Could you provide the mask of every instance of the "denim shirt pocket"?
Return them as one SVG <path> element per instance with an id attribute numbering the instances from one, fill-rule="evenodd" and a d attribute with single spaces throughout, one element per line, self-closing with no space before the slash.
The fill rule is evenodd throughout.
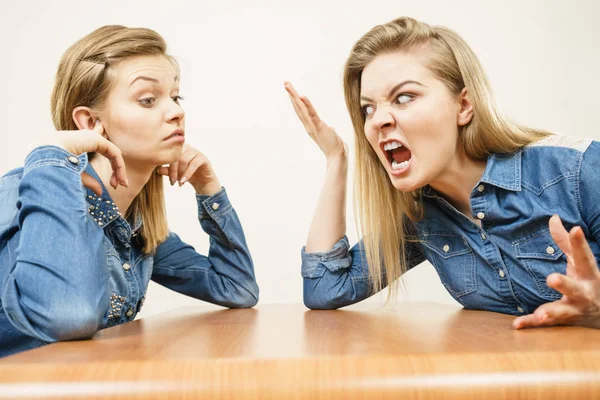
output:
<path id="1" fill-rule="evenodd" d="M 548 227 L 539 231 L 521 238 L 513 242 L 516 257 L 530 274 L 534 280 L 538 291 L 541 296 L 547 300 L 554 301 L 561 298 L 562 294 L 548 287 L 546 283 L 546 279 L 548 275 L 554 272 L 566 274 L 566 258 L 561 250 L 552 238 Z"/>
<path id="2" fill-rule="evenodd" d="M 478 289 L 476 273 L 476 266 L 475 257 L 473 251 L 464 238 L 460 236 L 451 233 L 437 232 L 423 233 L 419 235 L 421 242 L 425 247 L 429 260 L 436 270 L 443 284 L 453 297 L 458 298 L 474 292 Z"/>

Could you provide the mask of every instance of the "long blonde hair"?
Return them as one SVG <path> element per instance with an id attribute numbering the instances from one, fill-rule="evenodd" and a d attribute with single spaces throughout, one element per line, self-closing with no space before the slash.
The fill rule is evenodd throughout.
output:
<path id="1" fill-rule="evenodd" d="M 363 241 L 363 253 L 369 266 L 374 291 L 381 290 L 386 283 L 390 284 L 388 300 L 397 293 L 396 280 L 407 270 L 406 249 L 406 228 L 407 220 L 417 221 L 423 217 L 423 208 L 420 198 L 420 189 L 413 192 L 400 192 L 390 182 L 386 170 L 366 138 L 364 128 L 365 118 L 361 110 L 360 99 L 361 76 L 364 68 L 380 54 L 396 52 L 425 51 L 427 66 L 446 86 L 451 93 L 457 95 L 466 87 L 473 107 L 473 117 L 469 123 L 459 128 L 459 137 L 465 154 L 475 160 L 485 160 L 491 153 L 511 153 L 550 134 L 546 132 L 516 125 L 501 115 L 496 105 L 489 82 L 477 57 L 461 37 L 446 27 L 431 26 L 408 17 L 402 17 L 385 24 L 376 26 L 360 38 L 353 47 L 344 68 L 343 79 L 346 104 L 354 127 L 356 151 L 355 190 L 354 196 L 357 222 Z"/>
<path id="2" fill-rule="evenodd" d="M 111 81 L 109 71 L 112 65 L 130 57 L 145 55 L 165 55 L 178 70 L 176 61 L 166 53 L 167 45 L 163 38 L 153 30 L 142 28 L 131 28 L 115 25 L 101 27 L 74 43 L 63 55 L 59 64 L 51 97 L 51 111 L 54 125 L 57 130 L 78 130 L 71 113 L 77 106 L 86 106 L 99 111 L 104 105 L 111 87 Z M 163 184 L 163 177 L 154 173 L 128 209 L 125 218 L 131 221 L 139 216 L 142 220 L 141 236 L 144 241 L 144 253 L 151 253 L 168 236 L 168 227 L 165 208 Z"/>

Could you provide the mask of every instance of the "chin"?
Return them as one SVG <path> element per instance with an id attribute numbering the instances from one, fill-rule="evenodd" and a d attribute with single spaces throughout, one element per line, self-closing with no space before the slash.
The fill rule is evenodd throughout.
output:
<path id="1" fill-rule="evenodd" d="M 390 179 L 390 183 L 398 190 L 404 192 L 411 192 L 420 188 L 425 185 L 418 180 L 413 177 L 398 177 L 389 175 Z"/>
<path id="2" fill-rule="evenodd" d="M 182 153 L 183 146 L 180 147 L 172 150 L 161 155 L 161 157 L 157 157 L 160 159 L 158 163 L 159 165 L 170 164 L 176 162 L 180 160 L 182 156 L 183 151 Z"/>

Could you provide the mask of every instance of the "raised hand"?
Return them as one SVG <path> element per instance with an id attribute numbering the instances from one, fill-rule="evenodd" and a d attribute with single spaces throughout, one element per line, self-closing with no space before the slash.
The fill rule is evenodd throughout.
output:
<path id="1" fill-rule="evenodd" d="M 321 120 L 312 104 L 307 97 L 299 96 L 290 82 L 285 82 L 284 87 L 288 93 L 293 106 L 296 113 L 310 137 L 314 140 L 325 155 L 327 159 L 338 156 L 347 154 L 347 147 L 334 129 Z"/>

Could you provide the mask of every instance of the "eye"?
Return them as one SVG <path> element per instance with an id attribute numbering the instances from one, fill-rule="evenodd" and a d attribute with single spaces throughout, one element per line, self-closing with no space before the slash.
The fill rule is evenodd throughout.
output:
<path id="1" fill-rule="evenodd" d="M 177 95 L 177 96 L 172 97 L 172 99 L 175 103 L 179 104 L 180 100 L 181 101 L 185 99 L 181 96 Z"/>
<path id="2" fill-rule="evenodd" d="M 375 109 L 372 105 L 365 105 L 361 107 L 362 112 L 365 117 L 367 117 L 373 114 Z"/>
<path id="3" fill-rule="evenodd" d="M 401 93 L 401 94 L 397 96 L 395 100 L 397 104 L 404 104 L 408 103 L 414 99 L 415 97 L 414 95 L 407 93 Z"/>
<path id="4" fill-rule="evenodd" d="M 153 97 L 148 97 L 146 98 L 140 99 L 139 102 L 142 106 L 146 107 L 150 107 L 155 104 L 156 99 Z"/>

